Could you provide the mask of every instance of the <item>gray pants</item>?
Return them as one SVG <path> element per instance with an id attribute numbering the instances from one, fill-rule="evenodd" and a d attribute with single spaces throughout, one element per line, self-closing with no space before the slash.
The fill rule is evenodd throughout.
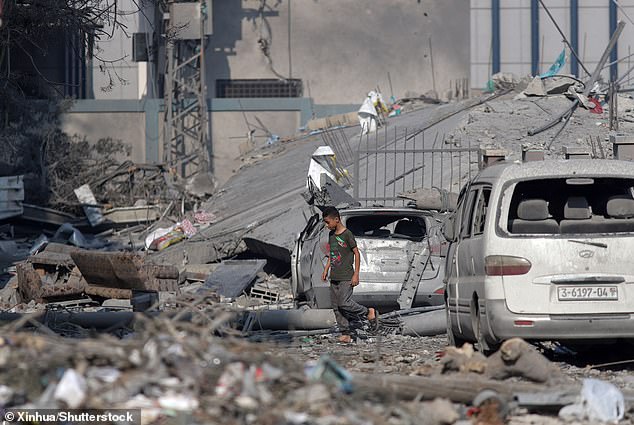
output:
<path id="1" fill-rule="evenodd" d="M 353 292 L 353 288 L 350 281 L 334 281 L 330 280 L 330 299 L 337 323 L 342 333 L 345 334 L 350 334 L 350 322 L 360 322 L 367 320 L 368 308 L 358 303 L 352 299 Z"/>

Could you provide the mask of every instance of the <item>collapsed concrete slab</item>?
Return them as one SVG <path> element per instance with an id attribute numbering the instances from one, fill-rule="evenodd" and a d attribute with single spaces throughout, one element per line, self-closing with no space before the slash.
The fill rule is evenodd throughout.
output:
<path id="1" fill-rule="evenodd" d="M 16 265 L 18 280 L 18 293 L 23 301 L 27 302 L 33 300 L 37 302 L 44 302 L 57 298 L 78 298 L 83 294 L 85 283 L 68 253 L 60 252 L 45 251 L 30 257 L 25 261 Z"/>
<path id="2" fill-rule="evenodd" d="M 147 262 L 145 257 L 137 253 L 117 252 L 105 252 L 79 251 L 71 252 L 71 257 L 84 278 L 89 285 L 95 285 L 110 288 L 144 291 L 171 291 L 178 292 L 178 285 L 179 271 L 175 266 L 159 265 Z"/>
<path id="3" fill-rule="evenodd" d="M 162 291 L 179 292 L 178 282 L 179 272 L 175 266 L 164 266 L 151 263 L 139 254 L 120 252 L 99 252 L 82 250 L 65 245 L 51 244 L 45 250 L 16 265 L 18 280 L 18 293 L 24 302 L 34 301 L 44 303 L 62 299 L 76 299 L 86 295 L 104 298 L 132 299 L 133 291 L 142 291 L 157 292 Z"/>
<path id="4" fill-rule="evenodd" d="M 261 272 L 266 264 L 266 260 L 227 260 L 222 262 L 210 276 L 206 280 L 201 291 L 213 291 L 222 296 L 228 298 L 236 298 L 244 292 L 255 279 L 258 273 Z"/>

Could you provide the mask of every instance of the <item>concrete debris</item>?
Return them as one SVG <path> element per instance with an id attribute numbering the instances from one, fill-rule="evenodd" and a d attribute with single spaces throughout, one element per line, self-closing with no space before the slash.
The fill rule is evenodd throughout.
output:
<path id="1" fill-rule="evenodd" d="M 140 223 L 152 223 L 158 220 L 160 217 L 161 212 L 159 206 L 155 205 L 142 205 L 140 206 L 135 206 L 114 208 L 103 211 L 103 216 L 105 221 L 114 225 L 132 225 Z"/>
<path id="2" fill-rule="evenodd" d="M 583 85 L 575 78 L 571 76 L 556 76 L 543 79 L 542 80 L 544 88 L 547 94 L 551 95 L 560 94 L 564 94 L 572 88 L 578 92 L 583 92 Z"/>
<path id="3" fill-rule="evenodd" d="M 441 364 L 443 368 L 443 372 L 453 371 L 457 371 L 462 373 L 473 372 L 481 374 L 484 373 L 487 367 L 487 358 L 482 354 L 474 350 L 473 345 L 466 343 L 462 347 L 458 348 L 450 346 L 445 350 L 441 359 Z"/>
<path id="4" fill-rule="evenodd" d="M 491 77 L 492 87 L 491 86 L 492 91 L 496 90 L 515 89 L 520 82 L 520 80 L 515 74 L 506 72 L 500 72 L 495 74 Z"/>
<path id="5" fill-rule="evenodd" d="M 201 172 L 197 173 L 186 181 L 185 190 L 190 194 L 197 198 L 205 198 L 211 195 L 216 191 L 218 184 L 216 180 L 211 173 Z"/>
<path id="6" fill-rule="evenodd" d="M 548 359 L 538 352 L 536 348 L 519 338 L 514 338 L 506 341 L 502 344 L 499 350 L 487 359 L 487 375 L 493 379 L 505 379 L 511 377 L 519 376 L 534 382 L 550 382 L 560 377 L 559 372 Z"/>
<path id="7" fill-rule="evenodd" d="M 136 253 L 114 252 L 99 252 L 78 250 L 72 251 L 70 255 L 87 284 L 112 288 L 127 289 L 139 291 L 171 291 L 178 292 L 178 286 L 179 270 L 174 266 L 153 264 L 145 257 Z"/>
<path id="8" fill-rule="evenodd" d="M 266 264 L 266 260 L 225 260 L 213 271 L 205 281 L 201 291 L 212 291 L 225 298 L 235 298 L 248 289 L 255 279 L 258 273 L 261 272 Z"/>
<path id="9" fill-rule="evenodd" d="M 95 227 L 104 222 L 104 218 L 100 208 L 97 204 L 97 201 L 93 193 L 88 184 L 85 184 L 75 189 L 74 188 L 74 192 L 80 202 L 89 221 L 91 226 Z"/>
<path id="10" fill-rule="evenodd" d="M 563 95 L 549 95 L 544 97 L 515 100 L 508 95 L 471 109 L 458 127 L 449 137 L 461 146 L 466 146 L 470 143 L 483 145 L 496 144 L 510 153 L 506 160 L 521 160 L 522 145 L 529 144 L 536 146 L 550 146 L 553 137 L 558 131 L 557 126 L 530 137 L 527 133 L 529 129 L 539 127 L 570 107 L 570 101 Z M 607 113 L 596 115 L 585 109 L 579 108 L 570 119 L 570 123 L 557 137 L 557 146 L 545 151 L 545 159 L 562 158 L 561 146 L 591 148 L 592 144 L 590 140 L 599 138 L 607 157 L 612 157 L 612 146 L 605 142 L 607 131 Z M 634 131 L 634 124 L 620 118 L 620 131 L 625 133 Z M 625 101 L 625 96 L 619 94 L 619 102 Z"/>
<path id="11" fill-rule="evenodd" d="M 3 301 L 8 302 L 13 300 L 23 302 L 50 303 L 56 301 L 78 299 L 85 295 L 106 299 L 132 299 L 135 291 L 144 291 L 157 292 L 162 291 L 178 293 L 178 269 L 173 266 L 162 266 L 149 263 L 142 257 L 134 253 L 85 251 L 61 245 L 49 244 L 47 249 L 30 257 L 25 261 L 17 264 L 17 293 L 19 300 L 9 294 L 3 297 Z"/>
<path id="12" fill-rule="evenodd" d="M 512 377 L 519 376 L 534 382 L 543 383 L 552 381 L 560 377 L 559 371 L 553 366 L 551 362 L 536 350 L 533 346 L 518 338 L 514 338 L 504 342 L 498 351 L 487 358 L 479 352 L 475 352 L 472 345 L 467 342 L 462 348 L 448 347 L 445 351 L 441 360 L 443 367 L 443 372 L 457 371 L 462 373 L 471 372 L 478 373 L 493 379 L 502 380 Z"/>
<path id="13" fill-rule="evenodd" d="M 355 126 L 359 124 L 357 112 L 351 112 L 349 113 L 333 115 L 326 117 L 314 119 L 310 120 L 306 125 L 306 130 L 314 134 L 313 132 L 330 128 L 345 126 Z"/>
<path id="14" fill-rule="evenodd" d="M 458 194 L 444 190 L 435 188 L 416 188 L 418 189 L 398 194 L 399 197 L 413 201 L 415 208 L 423 210 L 433 210 L 443 212 L 447 212 L 454 211 L 456 207 L 458 198 Z"/>
<path id="15" fill-rule="evenodd" d="M 545 86 L 540 76 L 536 76 L 528 85 L 527 87 L 522 93 L 527 96 L 536 96 L 541 97 L 546 96 L 547 92 L 546 91 Z"/>
<path id="16" fill-rule="evenodd" d="M 27 222 L 37 223 L 41 225 L 47 225 L 60 226 L 66 223 L 75 223 L 79 221 L 79 218 L 71 214 L 49 208 L 42 207 L 30 204 L 23 204 L 23 213 L 21 219 Z"/>
<path id="17" fill-rule="evenodd" d="M 26 302 L 33 301 L 44 304 L 48 299 L 63 298 L 80 298 L 84 288 L 85 282 L 75 266 L 68 252 L 58 252 L 46 250 L 28 258 L 25 262 L 16 265 L 18 280 L 18 293 L 21 301 Z"/>
<path id="18" fill-rule="evenodd" d="M 445 346 L 446 316 L 443 306 L 442 270 L 446 245 L 436 232 L 443 213 L 456 209 L 457 193 L 423 187 L 398 195 L 410 202 L 406 216 L 429 209 L 426 238 L 394 230 L 386 244 L 395 257 L 374 254 L 378 263 L 396 265 L 401 254 L 418 245 L 428 248 L 435 276 L 439 286 L 412 287 L 417 295 L 427 291 L 435 302 L 397 311 L 382 310 L 377 323 L 361 322 L 355 330 L 355 344 L 336 344 L 338 333 L 331 308 L 307 308 L 310 298 L 295 297 L 288 275 L 299 272 L 312 276 L 323 264 L 290 261 L 296 238 L 309 220 L 321 231 L 317 205 L 359 205 L 349 192 L 348 162 L 317 137 L 307 136 L 292 141 L 269 135 L 270 145 L 254 149 L 241 170 L 219 189 L 208 174 L 183 183 L 161 167 L 128 163 L 106 167 L 98 178 L 73 181 L 88 191 L 78 194 L 85 213 L 76 204 L 63 211 L 27 205 L 21 218 L 0 234 L 0 267 L 14 274 L 0 291 L 0 322 L 4 324 L 0 347 L 0 407 L 141 408 L 144 423 L 159 422 L 170 416 L 181 422 L 222 423 L 365 424 L 475 424 L 522 423 L 526 410 L 553 414 L 566 405 L 561 416 L 578 420 L 619 420 L 632 396 L 625 390 L 603 388 L 592 395 L 579 385 L 579 376 L 590 372 L 577 368 L 574 380 L 534 346 L 517 339 L 507 341 L 488 359 L 467 343 L 460 348 Z M 516 160 L 522 152 L 541 159 L 559 154 L 559 150 L 543 151 L 555 132 L 551 129 L 529 138 L 525 129 L 538 126 L 571 105 L 566 93 L 579 99 L 580 84 L 572 77 L 524 79 L 500 73 L 493 78 L 494 86 L 516 91 L 501 97 L 433 107 L 439 101 L 422 96 L 394 101 L 389 109 L 378 94 L 371 92 L 363 107 L 370 119 L 362 129 L 367 132 L 391 115 L 421 132 L 439 116 L 462 123 L 449 139 L 454 146 L 496 146 L 497 160 Z M 605 137 L 605 117 L 580 109 L 561 136 L 569 153 L 582 148 L 611 153 L 611 146 L 601 144 Z M 353 153 L 362 141 L 349 113 L 309 123 L 308 131 L 344 126 L 341 131 Z M 634 101 L 628 98 L 618 102 L 623 134 L 632 129 L 623 118 L 634 117 Z M 15 234 L 13 226 L 32 226 L 27 238 Z M 634 388 L 621 374 L 619 387 Z M 321 253 L 317 242 L 303 251 Z M 512 99 L 521 90 L 532 98 Z M 365 247 L 378 243 L 370 234 Z M 601 93 L 590 102 L 603 103 Z M 600 407 L 590 412 L 593 399 Z M 408 117 L 405 112 L 422 109 Z M 198 202 L 213 193 L 201 206 Z"/>

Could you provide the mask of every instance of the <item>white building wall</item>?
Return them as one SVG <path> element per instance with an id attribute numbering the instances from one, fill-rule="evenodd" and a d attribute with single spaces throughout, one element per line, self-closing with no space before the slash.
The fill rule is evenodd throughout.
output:
<path id="1" fill-rule="evenodd" d="M 500 21 L 500 71 L 505 72 L 513 72 L 519 76 L 531 74 L 531 0 L 501 0 Z M 609 0 L 579 0 L 579 11 L 578 54 L 585 66 L 592 73 L 609 40 Z M 491 76 L 492 58 L 491 0 L 471 0 L 471 80 L 473 88 L 484 88 Z M 544 10 L 540 6 L 539 21 L 539 72 L 545 72 L 557 57 L 565 45 L 560 35 Z M 619 8 L 618 19 L 627 23 L 618 45 L 618 57 L 623 59 L 634 52 L 634 23 L 628 19 L 634 20 L 634 0 L 618 0 L 625 14 Z M 570 38 L 570 0 L 545 0 L 546 5 L 566 36 Z M 634 63 L 634 58 L 628 58 L 619 63 L 619 75 L 625 73 Z M 561 72 L 570 73 L 570 59 Z M 609 66 L 602 74 L 606 80 L 609 76 Z M 583 70 L 579 66 L 579 73 L 583 75 Z"/>
<path id="2" fill-rule="evenodd" d="M 491 28 L 491 0 L 471 0 L 471 12 L 470 19 L 471 35 L 470 39 L 471 59 L 471 67 L 470 78 L 472 87 L 480 88 L 485 86 L 491 74 L 492 37 Z"/>
<path id="3" fill-rule="evenodd" d="M 424 93 L 435 88 L 439 95 L 444 96 L 453 81 L 469 77 L 469 7 L 466 0 L 279 0 L 266 2 L 265 13 L 269 27 L 264 26 L 259 15 L 260 0 L 215 0 L 213 4 L 213 34 L 209 39 L 207 51 L 207 81 L 209 97 L 214 97 L 216 79 L 231 78 L 276 78 L 260 49 L 258 40 L 262 37 L 271 39 L 270 55 L 274 67 L 280 75 L 303 79 L 305 97 L 311 95 L 317 104 L 359 104 L 368 91 L 379 87 L 388 96 L 393 92 L 396 97 Z M 121 20 L 127 31 L 115 31 L 114 38 L 97 43 L 97 55 L 106 62 L 95 60 L 93 69 L 94 95 L 95 99 L 139 99 L 147 92 L 147 84 L 156 85 L 151 66 L 132 62 L 132 34 L 136 32 L 152 32 L 146 18 L 154 19 L 152 8 L 147 7 L 144 14 L 137 11 L 138 0 L 119 0 L 119 10 L 124 12 Z M 434 74 L 432 78 L 429 38 L 433 43 Z M 387 77 L 389 71 L 392 81 L 392 91 Z"/>
<path id="4" fill-rule="evenodd" d="M 317 104 L 356 104 L 361 102 L 368 91 L 378 86 L 388 98 L 391 94 L 388 71 L 391 77 L 393 93 L 396 97 L 424 93 L 435 88 L 441 97 L 449 88 L 450 81 L 469 77 L 469 3 L 465 0 L 290 0 L 268 1 L 265 11 L 269 27 L 263 25 L 258 10 L 261 1 L 253 0 L 214 1 L 214 31 L 208 51 L 208 85 L 212 93 L 217 79 L 235 79 L 276 78 L 258 45 L 258 40 L 270 31 L 270 55 L 273 66 L 280 75 L 301 79 L 304 84 L 304 95 L 312 97 Z M 434 76 L 432 79 L 431 62 L 433 56 Z M 429 46 L 430 37 L 432 41 L 432 55 Z"/>
<path id="5" fill-rule="evenodd" d="M 139 64 L 132 60 L 132 33 L 145 31 L 147 25 L 146 18 L 138 10 L 137 4 L 142 4 L 137 0 L 118 0 L 118 7 L 121 14 L 119 18 L 122 24 L 126 26 L 125 32 L 117 29 L 111 39 L 100 41 L 96 43 L 92 74 L 93 80 L 93 91 L 95 99 L 139 99 L 141 94 L 146 93 L 143 86 L 146 80 L 144 75 L 139 75 Z M 105 31 L 112 31 L 112 26 L 106 24 Z M 149 13 L 148 18 L 152 19 L 153 15 Z"/>
<path id="6" fill-rule="evenodd" d="M 530 72 L 531 56 L 530 31 L 530 0 L 501 1 L 500 20 L 500 31 L 501 35 L 500 44 L 500 51 L 501 69 L 507 72 L 511 72 L 520 75 L 525 74 L 527 68 Z"/>

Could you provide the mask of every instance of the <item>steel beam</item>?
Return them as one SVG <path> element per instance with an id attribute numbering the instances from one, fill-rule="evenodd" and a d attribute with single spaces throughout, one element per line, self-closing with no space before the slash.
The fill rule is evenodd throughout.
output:
<path id="1" fill-rule="evenodd" d="M 538 75 L 540 66 L 540 56 L 539 23 L 539 4 L 538 0 L 531 0 L 531 72 L 533 76 Z"/>
<path id="2" fill-rule="evenodd" d="M 614 34 L 617 28 L 618 14 L 618 9 L 616 3 L 612 0 L 608 0 L 609 6 L 609 24 L 610 38 Z M 616 81 L 618 78 L 618 44 L 615 44 L 610 54 L 610 81 Z"/>
<path id="3" fill-rule="evenodd" d="M 578 44 L 579 22 L 579 9 L 578 0 L 570 0 L 570 20 L 571 24 L 570 31 L 570 41 L 573 51 L 576 52 L 578 51 Z M 573 54 L 570 59 L 571 74 L 575 76 L 579 76 L 579 63 L 576 56 Z"/>
<path id="4" fill-rule="evenodd" d="M 500 72 L 501 61 L 500 54 L 500 0 L 491 0 L 492 26 L 492 75 Z"/>
<path id="5" fill-rule="evenodd" d="M 166 43 L 167 67 L 165 78 L 165 106 L 163 156 L 166 163 L 175 168 L 182 177 L 189 177 L 199 172 L 211 172 L 211 148 L 208 125 L 205 74 L 205 52 L 207 37 L 205 33 L 205 22 L 207 18 L 206 0 L 200 0 L 200 37 L 196 39 L 181 39 L 173 35 L 169 18 L 165 25 L 165 34 L 172 34 L 173 38 Z M 169 14 L 172 10 L 173 2 L 169 1 L 165 10 Z"/>

